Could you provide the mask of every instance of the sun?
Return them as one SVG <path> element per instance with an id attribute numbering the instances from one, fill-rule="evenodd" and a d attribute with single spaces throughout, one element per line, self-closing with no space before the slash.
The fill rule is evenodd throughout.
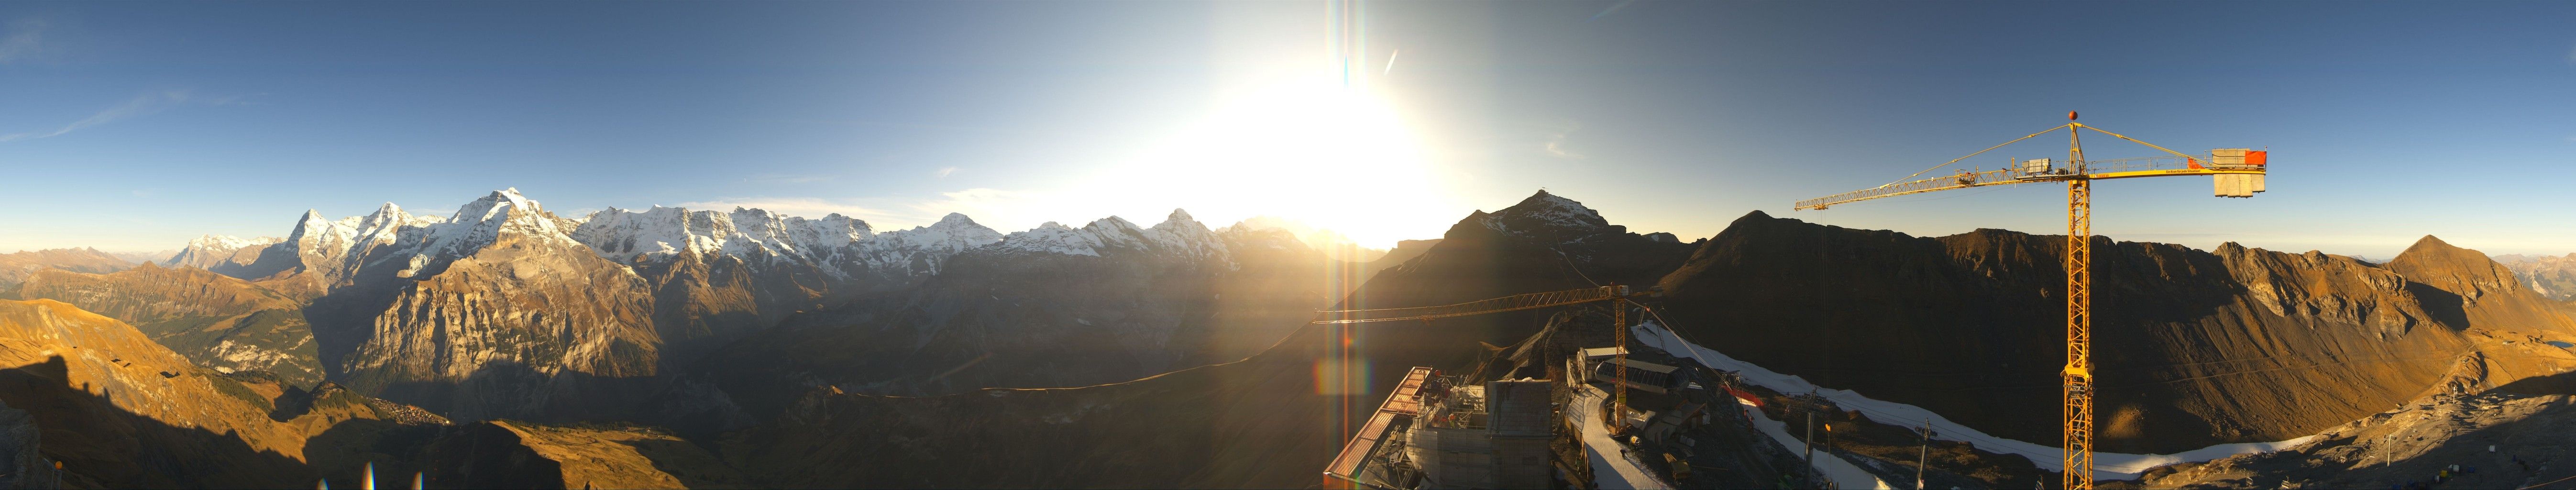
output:
<path id="1" fill-rule="evenodd" d="M 1456 216 L 1441 216 L 1453 208 L 1449 180 L 1439 172 L 1414 129 L 1391 102 L 1364 84 L 1348 83 L 1331 74 L 1312 74 L 1282 79 L 1233 94 L 1179 133 L 1119 172 L 1135 189 L 1151 189 L 1148 195 L 1106 196 L 1102 198 L 1154 202 L 1167 207 L 1177 202 L 1205 220 L 1233 220 L 1264 214 L 1297 220 L 1344 233 L 1363 246 L 1385 248 L 1402 239 L 1437 237 Z"/>

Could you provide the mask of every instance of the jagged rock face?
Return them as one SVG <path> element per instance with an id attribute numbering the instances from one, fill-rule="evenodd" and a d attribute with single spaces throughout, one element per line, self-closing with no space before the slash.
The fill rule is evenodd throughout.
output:
<path id="1" fill-rule="evenodd" d="M 445 220 L 441 217 L 413 215 L 390 203 L 386 203 L 369 215 L 348 217 L 338 220 L 326 220 L 317 212 L 309 210 L 299 219 L 287 238 L 262 246 L 245 246 L 232 254 L 237 257 L 256 249 L 256 258 L 246 265 L 219 264 L 209 270 L 225 275 L 262 283 L 272 289 L 309 299 L 325 295 L 336 289 L 351 285 L 351 278 L 378 248 L 394 245 L 404 239 L 405 233 L 416 233 Z"/>
<path id="2" fill-rule="evenodd" d="M 16 295 L 23 299 L 50 299 L 71 303 L 137 327 L 143 334 L 200 365 L 224 372 L 269 371 L 290 385 L 311 387 L 323 378 L 311 329 L 301 311 L 302 303 L 285 294 L 238 279 L 195 268 L 165 268 L 146 263 L 135 268 L 104 275 L 48 270 L 32 275 Z"/>
<path id="3" fill-rule="evenodd" d="M 2562 302 L 2576 302 L 2576 252 L 2563 256 L 2527 256 L 2513 255 L 2499 256 L 2495 259 L 2514 271 L 2520 277 L 2523 286 L 2549 299 Z"/>
<path id="4" fill-rule="evenodd" d="M 1216 234 L 1179 211 L 1151 229 L 1110 217 L 1077 229 L 1052 223 L 952 257 L 940 272 L 915 289 L 866 299 L 817 312 L 738 343 L 702 364 L 728 381 L 728 392 L 768 407 L 812 384 L 834 384 L 879 393 L 946 393 L 991 386 L 1038 387 L 1077 386 L 1128 380 L 1195 365 L 1239 359 L 1273 343 L 1328 302 L 1338 288 L 1326 271 L 1324 257 L 1278 229 Z"/>
<path id="5" fill-rule="evenodd" d="M 663 208 L 642 212 L 608 210 L 578 222 L 553 215 L 514 190 L 496 191 L 445 216 L 414 215 L 389 202 L 371 214 L 331 220 L 308 210 L 284 239 L 201 238 L 169 260 L 252 282 L 249 286 L 198 276 L 208 288 L 132 287 L 80 297 L 156 328 L 171 325 L 168 342 L 213 358 L 258 358 L 248 348 L 293 344 L 249 340 L 245 331 L 315 332 L 307 346 L 328 376 L 362 392 L 420 403 L 467 418 L 502 417 L 571 418 L 649 412 L 634 405 L 645 398 L 701 408 L 727 406 L 698 384 L 646 380 L 796 312 L 861 294 L 913 287 L 940 269 L 950 256 L 1000 240 L 1000 234 L 953 213 L 931 226 L 877 233 L 864 222 L 836 215 L 814 220 L 739 209 L 726 214 Z M 133 307 L 208 301 L 207 294 L 236 294 L 256 288 L 285 296 L 286 304 L 261 303 L 254 315 L 199 318 L 212 313 Z M 238 305 L 213 301 L 193 308 L 236 310 Z M 309 384 L 308 376 L 281 367 L 293 382 Z M 225 328 L 177 333 L 211 321 Z M 210 367 L 248 368 L 208 359 Z"/>
<path id="6" fill-rule="evenodd" d="M 0 255 L 0 288 L 14 287 L 35 271 L 46 269 L 61 269 L 75 272 L 98 273 L 108 273 L 131 267 L 133 263 L 93 249 L 49 249 L 36 251 L 22 251 Z"/>
<path id="7" fill-rule="evenodd" d="M 500 191 L 462 207 L 453 218 L 426 226 L 404 227 L 348 263 L 360 264 L 343 286 L 315 304 L 328 319 L 314 321 L 323 359 L 343 383 L 358 391 L 421 405 L 464 419 L 555 414 L 579 411 L 576 407 L 615 400 L 584 400 L 572 395 L 599 387 L 591 379 L 639 378 L 655 375 L 661 341 L 653 329 L 651 288 L 629 269 L 601 258 L 565 235 L 569 224 L 513 191 Z"/>
<path id="8" fill-rule="evenodd" d="M 2426 393 L 2452 374 L 2464 351 L 2486 345 L 2463 335 L 2464 328 L 2523 329 L 2541 325 L 2492 325 L 2461 311 L 2509 304 L 2493 278 L 2392 266 L 2382 270 L 2340 255 L 2279 253 L 2226 244 L 2212 254 L 2173 245 L 2113 241 L 2096 237 L 2092 279 L 2100 451 L 2163 454 L 2227 442 L 2273 441 L 2299 437 Z M 2059 438 L 2057 372 L 2064 363 L 2064 237 L 1989 230 L 1936 238 L 1807 224 L 1755 212 L 1735 222 L 1659 283 L 1669 291 L 1661 312 L 1679 330 L 1728 355 L 1828 386 L 1928 408 L 1995 435 L 2047 444 Z M 2470 306 L 2415 278 L 2419 275 L 2491 297 L 2485 306 Z M 2397 262 L 2428 263 L 2423 252 L 2412 251 Z"/>
<path id="9" fill-rule="evenodd" d="M 182 250 L 161 263 L 164 267 L 193 267 L 238 278 L 253 279 L 257 277 L 245 277 L 266 248 L 284 240 L 276 237 L 263 237 L 246 239 L 228 236 L 207 235 L 190 241 Z"/>
<path id="10" fill-rule="evenodd" d="M 935 271 L 947 257 L 1000 239 L 1000 234 L 955 213 L 930 226 L 875 234 L 866 222 L 835 214 L 819 219 L 783 216 L 761 210 L 736 209 L 728 213 L 657 207 L 640 213 L 612 209 L 593 214 L 570 235 L 605 258 L 632 265 L 655 288 L 655 322 L 667 347 L 665 359 L 674 366 L 692 361 L 703 353 L 771 325 L 791 313 L 855 295 L 915 285 Z"/>

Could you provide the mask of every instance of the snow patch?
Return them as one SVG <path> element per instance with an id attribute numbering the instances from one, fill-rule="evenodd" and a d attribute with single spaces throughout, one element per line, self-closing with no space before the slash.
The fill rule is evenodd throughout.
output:
<path id="1" fill-rule="evenodd" d="M 1781 374 L 1750 363 L 1735 360 L 1720 353 L 1681 339 L 1668 329 L 1650 321 L 1631 327 L 1637 342 L 1681 357 L 1693 359 L 1708 367 L 1738 373 L 1747 381 L 1781 393 L 1816 393 L 1847 409 L 1857 409 L 1883 422 L 1893 421 L 1901 425 L 1918 425 L 1928 419 L 1937 439 L 1963 442 L 1986 451 L 2023 456 L 2042 469 L 2063 472 L 2063 448 L 1995 437 L 1954 422 L 1921 407 L 1872 399 L 1852 391 L 1818 387 L 1797 376 Z M 2289 440 L 2274 442 L 2222 444 L 2171 454 L 2136 454 L 2095 452 L 2095 479 L 2135 479 L 2150 468 L 2178 463 L 2207 461 L 2234 455 L 2277 451 L 2316 440 L 2317 434 Z"/>

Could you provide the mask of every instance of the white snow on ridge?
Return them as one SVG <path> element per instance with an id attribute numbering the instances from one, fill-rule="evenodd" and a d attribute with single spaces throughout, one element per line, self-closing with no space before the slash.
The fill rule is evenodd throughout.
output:
<path id="1" fill-rule="evenodd" d="M 591 247 L 599 256 L 624 263 L 642 255 L 652 259 L 666 259 L 685 250 L 700 256 L 726 255 L 748 259 L 816 261 L 828 258 L 833 250 L 867 239 L 874 234 L 865 222 L 834 213 L 821 219 L 783 216 L 763 210 L 738 208 L 728 212 L 659 207 L 639 212 L 612 208 L 591 214 L 570 234 L 573 239 Z"/>
<path id="2" fill-rule="evenodd" d="M 1552 230 L 1561 235 L 1565 232 L 1598 230 L 1609 226 L 1608 222 L 1596 211 L 1577 202 L 1542 191 L 1519 203 L 1482 217 L 1482 224 L 1495 231 L 1524 236 Z M 1526 225 L 1517 229 L 1512 226 L 1515 221 Z"/>
<path id="3" fill-rule="evenodd" d="M 330 220 L 308 209 L 287 239 L 263 239 L 288 244 L 292 256 L 336 274 L 354 273 L 363 257 L 409 263 L 401 278 L 442 270 L 447 262 L 469 256 L 508 235 L 559 246 L 583 246 L 600 257 L 621 263 L 666 259 L 685 251 L 704 257 L 731 256 L 753 263 L 787 262 L 820 265 L 821 272 L 838 276 L 868 270 L 905 275 L 934 274 L 949 257 L 975 249 L 1099 257 L 1103 250 L 1131 250 L 1231 263 L 1227 241 L 1180 209 L 1149 229 L 1115 216 L 1096 220 L 1078 229 L 1054 223 L 1006 235 L 981 225 L 962 214 L 950 213 L 932 225 L 877 233 L 866 222 L 834 213 L 819 219 L 786 216 L 759 209 L 734 208 L 731 212 L 659 207 L 638 211 L 609 208 L 575 220 L 547 214 L 540 204 L 512 188 L 496 191 L 460 207 L 449 217 L 414 215 L 389 202 L 369 215 Z M 196 256 L 267 243 L 262 241 L 210 236 L 190 242 Z"/>
<path id="4" fill-rule="evenodd" d="M 1030 230 L 1012 233 L 1004 236 L 1000 242 L 986 247 L 997 250 L 1049 253 L 1067 255 L 1099 256 L 1096 249 L 1103 245 L 1097 235 L 1066 227 L 1058 223 L 1050 221 Z M 1100 224 L 1096 222 L 1085 228 L 1101 228 Z"/>
<path id="5" fill-rule="evenodd" d="M 216 263 L 244 249 L 251 248 L 263 248 L 283 241 L 283 238 L 274 237 L 243 238 L 218 235 L 205 235 L 190 241 L 178 252 L 160 263 L 164 266 L 188 266 L 211 267 Z"/>
<path id="6" fill-rule="evenodd" d="M 244 238 L 220 235 L 205 235 L 189 241 L 185 249 L 201 249 L 213 251 L 231 251 L 253 246 L 262 246 L 279 242 L 283 238 L 271 237 Z"/>
<path id="7" fill-rule="evenodd" d="M 1965 442 L 1985 451 L 2023 456 L 2042 469 L 2063 472 L 2063 448 L 1996 437 L 1954 422 L 1921 407 L 1872 399 L 1852 391 L 1817 387 L 1800 377 L 1774 372 L 1757 365 L 1733 359 L 1718 352 L 1681 339 L 1668 329 L 1650 321 L 1631 328 L 1638 342 L 1683 357 L 1697 360 L 1703 365 L 1720 370 L 1737 372 L 1747 381 L 1781 393 L 1815 393 L 1846 409 L 1857 409 L 1880 421 L 1913 426 L 1929 420 L 1937 439 Z M 2312 435 L 2279 442 L 2222 444 L 2173 454 L 2138 454 L 2095 452 L 2095 479 L 2138 479 L 2146 469 L 2170 464 L 2205 461 L 2240 454 L 2272 452 L 2313 441 L 2320 436 Z"/>
<path id="8" fill-rule="evenodd" d="M 1230 255 L 1223 239 L 1182 210 L 1175 209 L 1165 221 L 1150 228 L 1140 227 L 1122 218 L 1114 216 L 1096 220 L 1079 229 L 1071 228 L 1055 222 L 1049 222 L 1027 231 L 1012 233 L 986 248 L 1002 251 L 1046 253 L 1066 255 L 1100 256 L 1103 249 L 1119 249 L 1149 251 L 1212 260 L 1229 260 Z"/>

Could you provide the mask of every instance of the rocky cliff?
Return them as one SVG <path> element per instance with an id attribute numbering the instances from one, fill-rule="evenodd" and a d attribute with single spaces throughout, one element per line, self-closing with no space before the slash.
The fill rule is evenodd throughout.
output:
<path id="1" fill-rule="evenodd" d="M 323 361 L 341 383 L 361 392 L 416 404 L 462 419 L 569 414 L 625 402 L 618 396 L 576 396 L 616 390 L 602 385 L 617 379 L 650 377 L 658 372 L 660 339 L 653 326 L 651 288 L 628 268 L 599 257 L 566 235 L 570 223 L 513 191 L 499 191 L 461 207 L 453 217 L 424 226 L 404 226 L 341 260 L 357 266 L 317 276 L 335 286 L 309 309 Z M 405 222 L 381 210 L 373 222 Z"/>

